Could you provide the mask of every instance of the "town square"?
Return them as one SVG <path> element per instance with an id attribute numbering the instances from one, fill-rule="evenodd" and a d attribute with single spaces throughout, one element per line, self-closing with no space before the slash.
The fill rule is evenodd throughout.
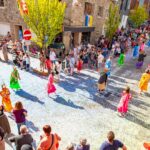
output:
<path id="1" fill-rule="evenodd" d="M 150 150 L 150 83 L 150 2 L 146 0 L 106 0 L 12 0 L 8 1 L 4 0 L 0 0 L 0 150 L 121 150 Z"/>

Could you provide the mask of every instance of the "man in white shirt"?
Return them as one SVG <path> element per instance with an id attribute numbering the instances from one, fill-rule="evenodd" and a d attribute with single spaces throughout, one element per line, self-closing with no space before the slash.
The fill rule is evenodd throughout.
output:
<path id="1" fill-rule="evenodd" d="M 51 48 L 50 55 L 50 59 L 53 64 L 55 63 L 56 59 L 56 54 L 54 50 L 52 49 Z"/>
<path id="2" fill-rule="evenodd" d="M 102 72 L 104 67 L 104 55 L 103 57 L 101 50 L 98 55 L 98 72 Z"/>
<path id="3" fill-rule="evenodd" d="M 78 57 L 78 48 L 76 46 L 74 49 L 74 53 L 75 63 L 77 63 Z"/>
<path id="4" fill-rule="evenodd" d="M 74 72 L 75 62 L 75 57 L 74 59 L 73 54 L 70 59 L 70 72 L 71 76 L 72 76 Z"/>

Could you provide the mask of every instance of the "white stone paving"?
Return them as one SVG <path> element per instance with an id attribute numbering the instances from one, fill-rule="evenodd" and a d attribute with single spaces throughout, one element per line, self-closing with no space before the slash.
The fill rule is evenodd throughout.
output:
<path id="1" fill-rule="evenodd" d="M 140 150 L 143 140 L 150 140 L 150 120 L 149 116 L 150 112 L 150 98 L 147 96 L 138 97 L 136 93 L 138 89 L 137 86 L 137 81 L 140 76 L 142 71 L 136 71 L 133 64 L 127 64 L 122 68 L 115 68 L 115 62 L 112 75 L 113 75 L 109 82 L 108 88 L 111 93 L 109 97 L 102 97 L 97 93 L 96 84 L 98 78 L 98 74 L 94 71 L 84 70 L 82 75 L 73 77 L 65 77 L 62 73 L 62 81 L 60 84 L 56 84 L 57 89 L 56 94 L 52 94 L 51 98 L 48 97 L 46 93 L 46 88 L 47 80 L 33 74 L 20 70 L 19 71 L 21 77 L 21 81 L 20 81 L 23 91 L 17 94 L 11 91 L 11 98 L 13 105 L 17 100 L 22 101 L 24 106 L 28 111 L 28 126 L 33 136 L 37 143 L 39 142 L 39 137 L 41 133 L 42 126 L 46 124 L 50 124 L 54 132 L 58 133 L 62 138 L 60 145 L 60 149 L 63 150 L 69 142 L 78 143 L 81 137 L 86 137 L 91 145 L 91 150 L 97 150 L 102 142 L 106 139 L 107 132 L 111 130 L 115 131 L 116 137 L 122 141 L 126 144 L 129 150 Z M 120 98 L 119 95 L 121 91 L 119 87 L 123 88 L 127 84 L 132 87 L 134 97 L 129 107 L 129 112 L 126 118 L 121 118 L 117 116 L 116 109 Z M 10 65 L 0 62 L 0 79 L 1 83 L 5 82 L 8 87 L 9 83 L 10 74 L 12 70 L 12 65 Z M 17 134 L 17 130 L 15 122 L 10 117 L 9 119 L 13 134 Z M 33 63 L 35 68 L 39 65 L 35 59 L 32 59 L 32 65 Z M 133 70 L 136 72 L 135 79 L 131 79 L 134 77 Z M 149 63 L 148 60 L 150 57 L 146 57 L 146 63 Z M 129 71 L 124 71 L 124 68 L 128 70 Z"/>

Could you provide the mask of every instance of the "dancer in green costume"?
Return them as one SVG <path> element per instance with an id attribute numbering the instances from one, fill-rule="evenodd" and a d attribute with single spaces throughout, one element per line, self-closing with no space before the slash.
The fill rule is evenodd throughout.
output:
<path id="1" fill-rule="evenodd" d="M 10 88 L 15 89 L 13 90 L 18 90 L 22 88 L 20 86 L 18 80 L 20 80 L 20 78 L 18 70 L 17 71 L 16 67 L 14 67 L 12 73 L 11 72 L 10 83 Z"/>
<path id="2" fill-rule="evenodd" d="M 124 65 L 125 58 L 125 54 L 122 52 L 120 55 L 119 59 L 118 60 L 118 65 L 120 66 Z"/>

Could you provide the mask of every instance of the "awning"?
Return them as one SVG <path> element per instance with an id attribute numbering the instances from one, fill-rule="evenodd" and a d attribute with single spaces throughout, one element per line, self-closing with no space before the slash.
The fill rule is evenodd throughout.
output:
<path id="1" fill-rule="evenodd" d="M 69 31 L 73 33 L 78 32 L 93 32 L 95 29 L 95 27 L 91 27 L 79 26 L 64 26 L 64 32 L 65 32 Z"/>

